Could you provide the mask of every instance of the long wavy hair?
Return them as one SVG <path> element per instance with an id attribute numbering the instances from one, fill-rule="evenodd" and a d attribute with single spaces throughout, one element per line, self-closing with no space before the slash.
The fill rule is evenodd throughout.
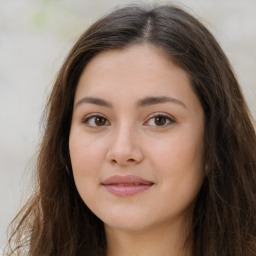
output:
<path id="1" fill-rule="evenodd" d="M 189 74 L 192 87 L 203 107 L 205 119 L 205 177 L 194 208 L 191 235 L 193 239 L 193 256 L 249 256 L 256 255 L 256 142 L 255 127 L 239 85 L 226 56 L 213 36 L 197 19 L 178 7 L 170 5 L 148 6 L 134 5 L 115 10 L 92 25 L 79 39 L 71 50 L 59 72 L 46 107 L 46 124 L 38 156 L 36 169 L 37 179 L 34 193 L 12 223 L 12 230 L 6 255 L 59 256 L 90 255 L 103 256 L 106 252 L 106 240 L 103 223 L 87 207 L 78 194 L 73 177 L 68 144 L 75 92 L 80 75 L 88 62 L 99 53 L 112 49 L 124 49 L 132 45 L 152 44 L 163 49 L 173 62 Z"/>

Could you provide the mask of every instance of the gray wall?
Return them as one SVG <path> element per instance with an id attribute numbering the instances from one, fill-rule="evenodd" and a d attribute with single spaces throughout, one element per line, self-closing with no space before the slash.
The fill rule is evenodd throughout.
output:
<path id="1" fill-rule="evenodd" d="M 29 194 L 31 170 L 35 161 L 34 155 L 41 135 L 40 120 L 42 110 L 57 71 L 61 64 L 64 57 L 76 39 L 85 28 L 103 14 L 115 6 L 134 1 L 114 0 L 65 0 L 61 1 L 53 0 L 0 0 L 0 130 L 0 233 L 0 249 L 3 245 L 6 237 L 5 232 L 8 224 Z M 175 2 L 189 10 L 201 19 L 217 38 L 228 55 L 239 80 L 254 116 L 256 118 L 256 89 L 255 85 L 256 77 L 256 0 L 183 0 Z"/>

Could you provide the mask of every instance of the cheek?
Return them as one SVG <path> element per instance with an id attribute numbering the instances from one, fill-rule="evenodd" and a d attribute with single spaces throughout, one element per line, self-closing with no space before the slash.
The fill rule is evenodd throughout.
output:
<path id="1" fill-rule="evenodd" d="M 85 168 L 87 171 L 94 167 L 93 166 L 93 165 L 97 165 L 101 163 L 105 156 L 105 152 L 104 143 L 103 144 L 101 140 L 96 140 L 89 136 L 85 136 L 82 131 L 71 130 L 69 142 L 69 147 L 71 160 L 73 169 L 78 170 L 80 170 L 86 173 Z M 94 160 L 97 159 L 97 161 Z"/>
<path id="2" fill-rule="evenodd" d="M 86 205 L 94 205 L 94 199 L 93 195 L 95 190 L 95 185 L 99 184 L 99 177 L 100 161 L 95 161 L 95 159 L 99 160 L 100 153 L 98 145 L 93 144 L 89 144 L 79 136 L 75 136 L 74 134 L 71 134 L 69 143 L 70 155 L 73 172 L 74 179 L 76 187 L 80 196 Z"/>
<path id="3" fill-rule="evenodd" d="M 179 136 L 170 136 L 163 140 L 154 141 L 150 144 L 155 146 L 151 148 L 149 154 L 151 154 L 151 159 L 157 164 L 170 167 L 170 166 L 175 167 L 187 165 L 201 167 L 203 162 L 203 154 L 204 150 L 203 143 L 201 138 L 194 138 L 191 136 L 187 136 L 184 133 Z"/>
<path id="4" fill-rule="evenodd" d="M 69 142 L 69 146 L 71 162 L 73 171 L 74 179 L 79 193 L 84 200 L 84 195 L 88 194 L 89 191 L 92 191 L 94 184 L 94 186 L 99 183 L 99 179 L 100 171 L 102 168 L 102 164 L 105 158 L 105 152 L 104 145 L 101 141 L 97 141 L 93 140 L 88 136 L 85 137 L 82 132 L 71 130 Z"/>
<path id="5" fill-rule="evenodd" d="M 176 133 L 175 136 L 169 136 L 164 140 L 154 142 L 154 147 L 151 151 L 151 163 L 154 168 L 159 174 L 160 181 L 163 185 L 163 189 L 167 195 L 175 191 L 183 197 L 189 197 L 190 193 L 192 197 L 196 195 L 201 186 L 203 178 L 203 159 L 204 149 L 202 135 L 198 132 L 193 134 L 183 131 L 182 132 Z"/>

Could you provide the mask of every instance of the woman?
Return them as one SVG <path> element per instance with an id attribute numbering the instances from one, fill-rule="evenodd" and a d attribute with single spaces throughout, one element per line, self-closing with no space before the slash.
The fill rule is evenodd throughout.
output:
<path id="1" fill-rule="evenodd" d="M 34 194 L 13 222 L 14 230 L 9 241 L 11 255 L 177 255 L 198 255 L 239 256 L 256 255 L 256 136 L 245 100 L 227 58 L 214 38 L 202 24 L 186 12 L 174 6 L 160 6 L 153 8 L 135 6 L 119 9 L 98 21 L 83 34 L 70 52 L 59 73 L 51 94 L 47 107 L 48 118 L 37 162 L 38 185 Z"/>

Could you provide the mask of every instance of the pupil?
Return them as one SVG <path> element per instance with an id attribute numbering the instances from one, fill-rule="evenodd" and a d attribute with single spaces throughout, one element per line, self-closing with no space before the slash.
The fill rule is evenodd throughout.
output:
<path id="1" fill-rule="evenodd" d="M 166 119 L 167 118 L 163 117 L 159 116 L 161 117 L 156 117 L 155 122 L 156 125 L 160 126 L 165 124 L 166 123 Z"/>
<path id="2" fill-rule="evenodd" d="M 100 117 L 96 117 L 95 122 L 97 126 L 101 126 L 105 125 L 106 121 L 104 118 Z"/>

